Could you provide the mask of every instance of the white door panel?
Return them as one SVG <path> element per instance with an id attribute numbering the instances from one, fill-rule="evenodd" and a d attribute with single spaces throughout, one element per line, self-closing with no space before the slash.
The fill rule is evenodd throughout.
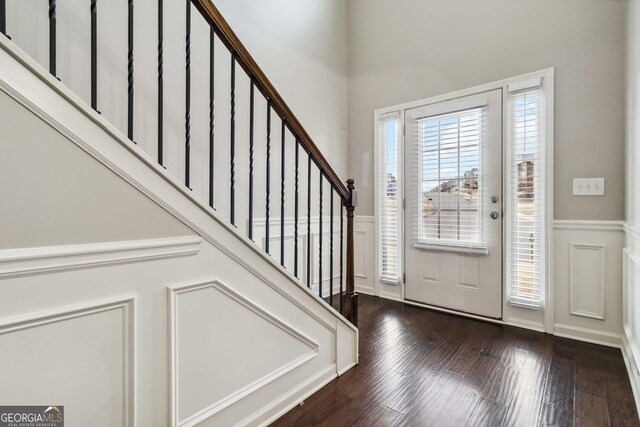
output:
<path id="1" fill-rule="evenodd" d="M 406 145 L 405 149 L 406 191 L 405 230 L 405 299 L 495 318 L 501 318 L 502 294 L 502 97 L 501 89 L 489 92 L 411 109 L 405 112 Z"/>

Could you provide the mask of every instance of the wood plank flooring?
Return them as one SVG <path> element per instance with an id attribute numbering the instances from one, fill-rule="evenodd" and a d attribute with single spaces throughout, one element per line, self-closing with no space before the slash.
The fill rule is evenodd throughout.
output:
<path id="1" fill-rule="evenodd" d="M 360 364 L 323 388 L 273 424 L 277 426 L 612 426 L 640 426 L 627 373 L 619 350 L 560 338 L 512 327 L 501 326 L 361 295 L 360 300 Z"/>

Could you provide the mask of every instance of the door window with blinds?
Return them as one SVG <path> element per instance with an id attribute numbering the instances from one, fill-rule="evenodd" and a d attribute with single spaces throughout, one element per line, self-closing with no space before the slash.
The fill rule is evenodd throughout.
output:
<path id="1" fill-rule="evenodd" d="M 536 309 L 543 307 L 549 274 L 548 252 L 552 191 L 549 179 L 552 163 L 553 70 L 550 69 L 476 88 L 376 111 L 376 212 L 378 243 L 378 269 L 380 281 L 398 283 L 404 272 L 411 273 L 405 257 L 412 257 L 412 251 L 420 251 L 433 259 L 444 259 L 443 254 L 477 257 L 467 263 L 480 266 L 485 259 L 499 256 L 500 281 L 502 300 L 507 304 Z M 475 274 L 474 267 L 463 271 L 460 266 L 459 276 L 466 280 Z M 432 282 L 441 280 L 434 269 Z"/>
<path id="2" fill-rule="evenodd" d="M 482 171 L 483 119 L 486 107 L 477 107 L 440 115 L 416 118 L 417 124 L 411 128 L 416 132 L 418 167 L 418 198 L 418 218 L 416 242 L 420 244 L 451 245 L 455 246 L 482 247 L 484 243 L 481 217 Z"/>
<path id="3" fill-rule="evenodd" d="M 381 281 L 388 283 L 396 284 L 400 281 L 401 261 L 401 206 L 402 200 L 399 156 L 402 137 L 402 123 L 400 110 L 388 113 L 382 114 L 377 117 L 378 175 L 378 193 L 377 206 L 379 222 L 379 238 L 380 242 L 378 254 L 379 276 Z"/>
<path id="4" fill-rule="evenodd" d="M 546 202 L 545 127 L 544 118 L 545 100 L 541 78 L 509 85 L 508 98 L 509 129 L 508 134 L 507 186 L 509 199 L 507 205 L 509 221 L 507 225 L 507 280 L 509 303 L 539 308 L 543 299 L 546 267 L 544 250 L 546 245 Z"/>

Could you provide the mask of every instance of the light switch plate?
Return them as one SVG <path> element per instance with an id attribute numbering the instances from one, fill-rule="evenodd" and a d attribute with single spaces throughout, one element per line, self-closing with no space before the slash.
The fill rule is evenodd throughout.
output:
<path id="1" fill-rule="evenodd" d="M 604 178 L 577 178 L 573 180 L 573 196 L 604 196 L 605 185 Z"/>

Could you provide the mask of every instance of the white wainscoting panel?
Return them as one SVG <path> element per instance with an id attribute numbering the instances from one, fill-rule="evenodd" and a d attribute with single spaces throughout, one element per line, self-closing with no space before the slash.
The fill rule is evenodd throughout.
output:
<path id="1" fill-rule="evenodd" d="M 299 218 L 298 225 L 298 277 L 303 283 L 307 284 L 307 265 L 309 265 L 309 274 L 312 292 L 319 296 L 320 286 L 320 260 L 319 217 L 312 217 L 310 223 L 310 241 L 307 235 L 308 229 L 307 218 Z M 331 281 L 333 284 L 333 293 L 338 295 L 340 288 L 340 218 L 335 216 L 333 224 L 333 271 L 332 280 L 330 280 L 331 242 L 331 234 L 330 230 L 331 222 L 329 218 L 323 218 L 322 243 L 322 298 L 329 297 Z M 295 222 L 293 218 L 285 218 L 285 226 L 284 235 L 285 247 L 284 266 L 290 273 L 295 273 Z M 269 230 L 269 252 L 275 261 L 281 263 L 281 231 L 279 218 L 271 218 Z M 266 222 L 264 218 L 254 219 L 254 237 L 261 247 L 266 250 Z M 307 264 L 307 254 L 310 249 L 310 260 Z M 347 268 L 343 260 L 343 269 Z M 345 250 L 346 248 L 346 233 L 345 235 Z"/>
<path id="2" fill-rule="evenodd" d="M 368 234 L 366 230 L 354 230 L 354 251 L 355 255 L 354 266 L 354 273 L 356 277 L 367 280 L 368 276 L 368 266 L 370 263 L 367 256 L 367 248 L 369 245 L 368 238 Z"/>
<path id="3" fill-rule="evenodd" d="M 605 318 L 605 279 L 606 267 L 605 263 L 606 247 L 602 245 L 588 245 L 575 243 L 571 243 L 570 248 L 570 269 L 569 276 L 570 299 L 570 314 L 604 320 Z"/>
<path id="4" fill-rule="evenodd" d="M 135 426 L 135 346 L 134 297 L 123 297 L 115 299 L 95 301 L 78 306 L 52 309 L 48 311 L 2 320 L 0 324 L 0 403 L 22 405 L 29 404 L 55 404 L 65 406 L 65 420 L 68 425 L 112 426 L 116 425 Z M 89 405 L 86 396 L 91 396 Z"/>
<path id="5" fill-rule="evenodd" d="M 354 267 L 356 292 L 372 295 L 375 295 L 375 259 L 376 249 L 374 227 L 374 218 L 367 216 L 355 216 L 354 225 Z"/>
<path id="6" fill-rule="evenodd" d="M 172 358 L 172 425 L 179 426 L 196 425 L 317 356 L 320 345 L 254 302 L 216 279 L 202 283 L 170 289 L 171 346 L 170 351 Z"/>
<path id="7" fill-rule="evenodd" d="M 622 250 L 624 243 L 623 223 L 619 221 L 576 221 L 562 220 L 554 222 L 554 247 L 553 260 L 554 334 L 566 337 L 611 346 L 620 347 L 622 342 Z"/>

